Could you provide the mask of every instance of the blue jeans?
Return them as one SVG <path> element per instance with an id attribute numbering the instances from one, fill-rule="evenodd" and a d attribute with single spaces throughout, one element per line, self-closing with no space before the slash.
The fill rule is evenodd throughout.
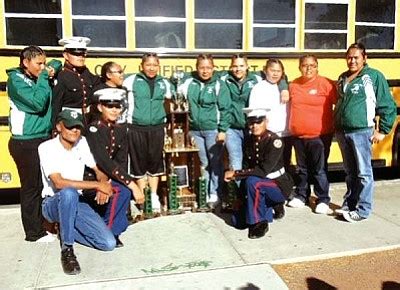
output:
<path id="1" fill-rule="evenodd" d="M 190 131 L 190 136 L 194 138 L 196 145 L 199 150 L 198 156 L 199 154 L 200 165 L 204 170 L 203 174 L 207 181 L 207 189 L 209 197 L 215 195 L 221 197 L 222 189 L 223 175 L 223 171 L 224 171 L 222 158 L 223 156 L 223 143 L 216 143 L 216 138 L 218 134 L 218 130 L 207 130 L 205 131 Z"/>
<path id="2" fill-rule="evenodd" d="M 249 176 L 246 180 L 247 205 L 246 216 L 246 220 L 249 225 L 252 225 L 264 221 L 273 222 L 273 206 L 285 202 L 286 198 L 278 186 L 274 181 L 267 178 L 262 178 L 255 176 Z"/>
<path id="3" fill-rule="evenodd" d="M 349 208 L 349 210 L 356 210 L 361 217 L 367 218 L 372 211 L 374 178 L 371 162 L 372 156 L 371 147 L 372 143 L 370 139 L 373 133 L 373 128 L 369 128 L 364 130 L 350 133 L 338 132 L 335 134 L 342 154 L 346 179 L 347 191 L 344 196 L 343 206 Z"/>
<path id="4" fill-rule="evenodd" d="M 225 144 L 228 152 L 229 158 L 229 166 L 230 170 L 241 170 L 242 168 L 243 154 L 243 146 L 245 134 L 244 135 L 244 130 L 240 129 L 235 129 L 231 128 L 227 130 Z"/>
<path id="5" fill-rule="evenodd" d="M 309 191 L 310 186 L 309 181 L 313 181 L 315 193 L 318 199 L 317 204 L 322 202 L 328 205 L 330 201 L 329 192 L 329 182 L 327 176 L 327 160 L 329 155 L 332 135 L 323 135 L 323 136 L 312 138 L 303 138 L 293 137 L 293 142 L 295 150 L 299 181 L 296 187 L 296 197 L 304 202 L 308 201 L 310 190 Z"/>
<path id="6" fill-rule="evenodd" d="M 87 246 L 106 251 L 110 251 L 114 249 L 116 244 L 116 241 L 114 236 L 101 217 L 86 203 L 79 201 L 80 197 L 78 191 L 74 188 L 68 187 L 59 191 L 53 196 L 49 196 L 44 199 L 42 203 L 42 213 L 46 220 L 50 222 L 58 222 L 60 226 L 60 232 L 61 242 L 65 245 L 72 246 L 75 241 Z"/>

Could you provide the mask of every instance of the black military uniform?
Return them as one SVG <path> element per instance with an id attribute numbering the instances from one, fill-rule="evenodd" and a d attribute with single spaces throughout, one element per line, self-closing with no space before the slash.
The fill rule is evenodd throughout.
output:
<path id="1" fill-rule="evenodd" d="M 246 177 L 245 184 L 246 192 L 246 196 L 245 200 L 246 208 L 245 212 L 246 216 L 246 222 L 249 226 L 249 238 L 261 238 L 268 230 L 268 223 L 273 221 L 273 218 L 277 219 L 284 217 L 284 204 L 292 190 L 293 183 L 289 174 L 285 172 L 283 161 L 283 152 L 284 148 L 283 141 L 274 133 L 266 130 L 261 136 L 252 136 L 245 142 L 244 149 L 243 170 L 235 171 L 235 177 Z M 235 219 L 239 222 L 240 217 L 236 215 Z M 236 224 L 242 228 L 243 225 Z"/>
<path id="2" fill-rule="evenodd" d="M 115 193 L 109 203 L 105 206 L 96 206 L 95 209 L 102 215 L 106 217 L 105 221 L 115 236 L 117 241 L 117 247 L 123 245 L 118 236 L 128 227 L 128 221 L 126 213 L 130 204 L 131 192 L 127 186 L 135 180 L 127 173 L 128 144 L 127 143 L 127 128 L 126 124 L 119 124 L 105 120 L 101 117 L 100 119 L 90 124 L 86 133 L 86 138 L 97 165 L 110 179 Z M 126 95 L 125 90 L 108 88 L 108 89 L 97 90 L 96 94 L 100 103 L 105 104 L 112 104 L 120 106 L 124 95 Z"/>
<path id="3" fill-rule="evenodd" d="M 64 53 L 65 63 L 62 71 L 58 74 L 57 83 L 53 90 L 53 100 L 52 104 L 53 110 L 53 124 L 55 124 L 55 116 L 57 116 L 60 111 L 67 108 L 77 111 L 84 116 L 85 125 L 88 124 L 86 117 L 89 110 L 89 106 L 93 103 L 93 89 L 100 81 L 99 77 L 92 74 L 85 65 L 84 59 L 79 57 L 86 57 L 87 49 L 87 45 L 90 43 L 90 39 L 86 37 L 69 37 L 71 38 L 60 39 L 59 44 L 64 46 Z M 75 65 L 72 64 L 70 57 L 74 57 L 74 61 Z M 75 66 L 78 62 L 80 66 Z"/>
<path id="4" fill-rule="evenodd" d="M 68 63 L 65 63 L 62 71 L 58 74 L 57 83 L 53 91 L 53 113 L 55 116 L 64 108 L 81 109 L 83 116 L 87 115 L 89 106 L 94 103 L 93 96 L 93 89 L 100 81 L 99 77 L 92 74 L 87 67 L 74 67 Z"/>

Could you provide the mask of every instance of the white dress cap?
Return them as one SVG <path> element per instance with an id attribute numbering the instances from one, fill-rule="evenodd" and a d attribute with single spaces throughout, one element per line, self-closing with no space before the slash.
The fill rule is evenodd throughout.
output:
<path id="1" fill-rule="evenodd" d="M 250 107 L 249 107 L 241 109 L 243 110 L 243 111 L 247 116 L 248 117 L 266 117 L 268 113 L 271 110 L 268 108 Z"/>
<path id="2" fill-rule="evenodd" d="M 79 37 L 75 36 L 75 37 L 66 38 L 59 40 L 58 44 L 64 46 L 65 49 L 87 49 L 87 45 L 91 42 L 90 38 L 86 37 Z"/>
<path id="3" fill-rule="evenodd" d="M 104 88 L 106 89 L 101 89 L 94 92 L 94 96 L 98 101 L 99 102 L 122 102 L 126 97 L 126 90 L 122 89 L 114 88 Z"/>

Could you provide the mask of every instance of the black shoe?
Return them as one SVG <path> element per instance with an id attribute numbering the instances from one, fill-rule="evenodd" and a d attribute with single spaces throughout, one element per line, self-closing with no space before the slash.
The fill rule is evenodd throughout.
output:
<path id="1" fill-rule="evenodd" d="M 120 239 L 119 240 L 119 236 L 115 236 L 116 244 L 116 248 L 119 248 L 124 246 L 124 245 Z"/>
<path id="2" fill-rule="evenodd" d="M 269 230 L 268 221 L 263 221 L 249 226 L 248 238 L 253 239 L 255 239 L 263 237 L 268 231 Z"/>
<path id="3" fill-rule="evenodd" d="M 285 212 L 284 203 L 280 203 L 273 206 L 274 214 L 274 219 L 281 219 L 285 216 Z"/>
<path id="4" fill-rule="evenodd" d="M 79 264 L 77 260 L 72 247 L 66 247 L 68 248 L 62 250 L 61 253 L 61 261 L 64 273 L 70 275 L 75 275 L 80 273 L 81 269 Z"/>

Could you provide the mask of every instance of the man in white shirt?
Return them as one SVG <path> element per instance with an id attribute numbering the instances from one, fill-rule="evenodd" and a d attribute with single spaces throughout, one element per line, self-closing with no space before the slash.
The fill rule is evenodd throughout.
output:
<path id="1" fill-rule="evenodd" d="M 87 246 L 106 251 L 114 250 L 116 243 L 114 236 L 101 217 L 86 203 L 81 201 L 82 190 L 89 189 L 96 189 L 96 198 L 97 204 L 105 204 L 112 197 L 113 189 L 107 178 L 97 167 L 86 140 L 81 134 L 83 127 L 82 115 L 76 111 L 64 110 L 58 114 L 56 126 L 59 135 L 54 138 L 43 143 L 38 147 L 44 187 L 42 193 L 44 199 L 42 205 L 43 216 L 50 222 L 58 222 L 60 230 L 61 254 L 61 260 L 64 273 L 72 275 L 80 273 L 80 267 L 73 250 L 73 245 L 75 241 Z M 85 166 L 94 169 L 98 181 L 83 181 Z"/>

